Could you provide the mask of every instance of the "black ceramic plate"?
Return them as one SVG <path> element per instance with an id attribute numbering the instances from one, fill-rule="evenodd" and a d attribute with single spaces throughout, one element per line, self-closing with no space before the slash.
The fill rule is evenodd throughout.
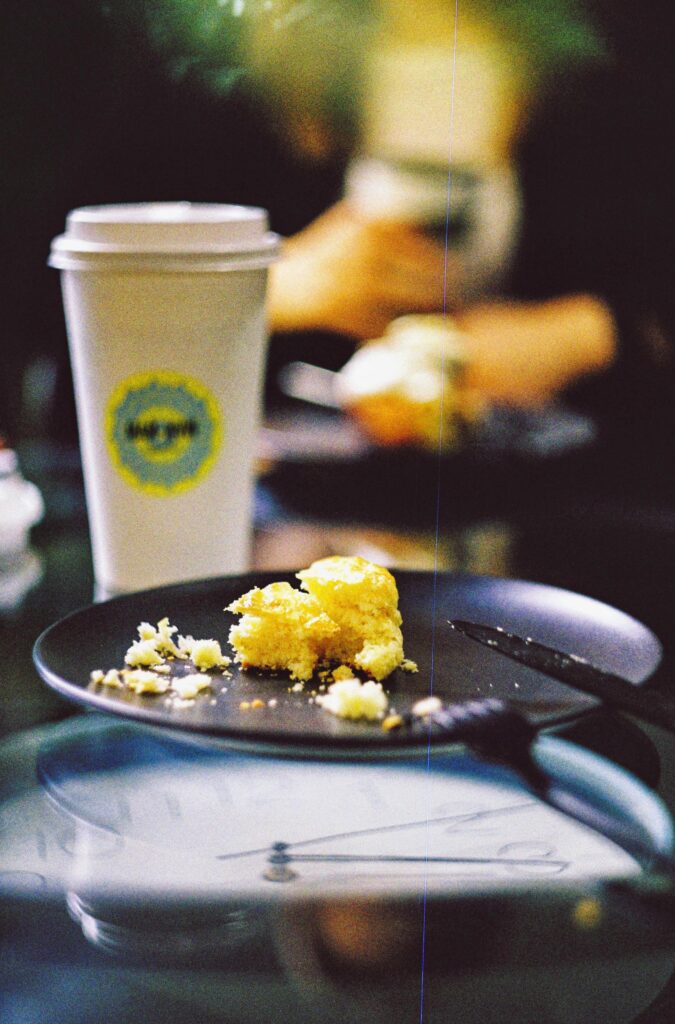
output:
<path id="1" fill-rule="evenodd" d="M 290 680 L 232 667 L 232 678 L 214 676 L 213 691 L 203 693 L 188 707 L 175 707 L 160 696 L 139 696 L 125 691 L 91 686 L 90 671 L 123 666 L 125 653 L 141 620 L 155 623 L 166 615 L 183 635 L 219 639 L 227 652 L 227 634 L 234 617 L 222 610 L 228 603 L 252 587 L 283 579 L 297 583 L 292 573 L 269 573 L 210 579 L 131 594 L 85 608 L 53 625 L 39 637 L 34 650 L 35 665 L 47 684 L 69 700 L 156 726 L 162 726 L 234 745 L 278 752 L 339 755 L 400 753 L 428 743 L 427 734 L 411 737 L 385 731 L 377 724 L 339 720 L 308 699 L 314 686 L 307 683 L 303 692 L 291 692 Z M 401 712 L 431 692 L 448 702 L 496 696 L 513 701 L 538 726 L 548 726 L 574 718 L 598 705 L 596 701 L 477 644 L 453 631 L 447 621 L 455 617 L 499 626 L 567 652 L 583 656 L 601 668 L 639 684 L 653 673 L 662 654 L 658 640 L 645 626 L 617 609 L 574 593 L 534 583 L 489 577 L 397 571 L 406 655 L 420 666 L 417 675 L 398 670 L 384 682 L 392 704 Z M 276 699 L 276 706 L 242 711 L 240 703 L 257 699 Z"/>

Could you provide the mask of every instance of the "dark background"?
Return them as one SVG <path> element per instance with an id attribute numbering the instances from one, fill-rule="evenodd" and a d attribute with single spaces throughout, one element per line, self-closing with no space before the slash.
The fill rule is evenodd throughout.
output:
<path id="1" fill-rule="evenodd" d="M 606 297 L 617 318 L 621 349 L 615 369 L 565 396 L 567 403 L 593 416 L 598 428 L 598 443 L 578 457 L 555 460 L 545 466 L 489 467 L 497 486 L 480 482 L 481 500 L 499 514 L 505 490 L 517 511 L 523 539 L 520 573 L 602 597 L 645 619 L 667 640 L 669 635 L 675 506 L 669 458 L 674 433 L 672 377 L 672 156 L 670 142 L 672 5 L 662 1 L 592 0 L 587 9 L 612 58 L 602 66 L 554 77 L 543 90 L 518 155 L 524 193 L 524 227 L 510 289 L 516 297 L 535 298 L 584 290 Z M 58 275 L 45 264 L 51 239 L 62 231 L 68 210 L 80 205 L 129 201 L 180 200 L 250 203 L 267 207 L 273 229 L 288 235 L 307 224 L 339 195 L 347 149 L 338 147 L 328 160 L 312 162 L 289 143 L 283 127 L 242 79 L 229 90 L 210 91 L 196 73 L 180 75 L 146 31 L 146 16 L 159 5 L 153 1 L 3 0 L 0 31 L 0 126 L 2 142 L 0 433 L 18 447 L 36 441 L 76 447 L 76 428 Z M 274 381 L 280 363 L 299 356 L 337 368 L 354 348 L 349 338 L 297 336 L 271 339 L 267 405 L 281 401 Z M 352 481 L 351 492 L 368 502 L 374 487 L 367 474 Z M 409 467 L 409 476 L 436 474 L 436 466 Z M 459 489 L 450 470 L 445 492 L 453 498 Z M 397 502 L 404 512 L 406 488 L 398 488 Z"/>
<path id="2" fill-rule="evenodd" d="M 21 387 L 25 368 L 38 356 L 47 355 L 64 364 L 66 345 L 57 275 L 45 267 L 50 240 L 63 229 L 67 210 L 80 205 L 126 201 L 179 200 L 256 203 L 269 209 L 273 228 L 286 235 L 305 225 L 339 195 L 343 164 L 339 151 L 321 164 L 302 159 L 243 78 L 228 90 L 210 91 L 196 73 L 177 76 L 174 62 L 160 50 L 146 29 L 147 13 L 163 6 L 148 0 L 58 0 L 4 0 L 1 11 L 0 126 L 2 133 L 2 342 L 3 370 L 0 382 L 0 430 L 14 438 L 41 425 L 22 419 Z M 672 98 L 672 7 L 661 0 L 650 0 L 638 6 L 625 0 L 594 0 L 586 5 L 612 57 L 607 67 L 556 78 L 543 90 L 535 117 L 521 145 L 520 164 L 525 200 L 525 227 L 512 286 L 515 295 L 541 297 L 584 289 L 608 296 L 622 321 L 647 310 L 672 339 L 672 252 L 670 112 Z M 62 379 L 49 429 L 74 436 L 72 408 Z M 642 416 L 662 402 L 641 402 Z M 633 410 L 639 397 L 634 385 L 628 396 Z"/>

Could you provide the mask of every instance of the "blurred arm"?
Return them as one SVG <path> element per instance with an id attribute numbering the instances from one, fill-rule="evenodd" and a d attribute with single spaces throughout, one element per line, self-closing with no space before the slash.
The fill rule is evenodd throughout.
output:
<path id="1" fill-rule="evenodd" d="M 617 341 L 614 322 L 610 309 L 599 299 L 591 295 L 579 294 L 538 302 L 497 302 L 478 305 L 455 315 L 456 324 L 465 335 L 468 360 L 466 383 L 490 400 L 518 406 L 542 406 L 565 388 L 583 377 L 608 370 L 615 359 Z"/>
<path id="2" fill-rule="evenodd" d="M 446 303 L 451 309 L 459 290 L 460 267 L 455 257 L 447 258 L 442 245 L 406 224 L 370 220 L 361 216 L 344 201 L 337 204 L 302 231 L 288 240 L 281 261 L 272 268 L 269 298 L 270 326 L 272 331 L 327 330 L 361 339 L 379 337 L 391 320 L 404 313 L 440 311 Z"/>

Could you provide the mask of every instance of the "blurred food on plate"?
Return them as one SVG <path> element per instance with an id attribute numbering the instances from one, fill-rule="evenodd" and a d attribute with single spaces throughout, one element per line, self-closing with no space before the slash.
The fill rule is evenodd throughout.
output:
<path id="1" fill-rule="evenodd" d="M 448 450 L 459 446 L 485 413 L 485 402 L 477 392 L 467 387 L 464 378 L 467 354 L 463 336 L 450 317 L 442 315 L 409 315 L 393 320 L 382 337 L 368 342 L 358 349 L 337 376 L 335 392 L 339 405 L 351 414 L 372 439 L 383 445 L 412 444 L 435 450 Z"/>

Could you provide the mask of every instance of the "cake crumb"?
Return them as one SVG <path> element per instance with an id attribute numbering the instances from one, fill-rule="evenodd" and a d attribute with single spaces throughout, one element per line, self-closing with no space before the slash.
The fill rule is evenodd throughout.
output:
<path id="1" fill-rule="evenodd" d="M 381 683 L 370 680 L 363 683 L 354 677 L 337 681 L 330 686 L 326 694 L 317 696 L 315 700 L 322 708 L 341 718 L 375 720 L 384 716 L 388 706 L 388 700 Z"/>
<path id="2" fill-rule="evenodd" d="M 226 667 L 231 664 L 231 659 L 223 655 L 220 644 L 217 640 L 212 639 L 194 640 L 191 646 L 191 658 L 196 668 L 202 671 L 218 668 Z"/>
<path id="3" fill-rule="evenodd" d="M 169 688 L 169 680 L 158 676 L 154 672 L 140 669 L 126 673 L 125 680 L 126 686 L 138 694 L 146 693 L 155 694 L 161 694 L 166 693 Z"/>
<path id="4" fill-rule="evenodd" d="M 341 680 L 354 678 L 354 672 L 352 668 L 346 665 L 340 665 L 334 669 L 332 673 L 332 679 L 336 682 Z"/>
<path id="5" fill-rule="evenodd" d="M 112 669 L 106 672 L 101 681 L 102 685 L 112 688 L 122 688 L 124 684 L 123 683 L 119 671 Z"/>
<path id="6" fill-rule="evenodd" d="M 190 657 L 193 645 L 195 641 L 191 635 L 178 635 L 177 656 L 178 657 L 184 660 Z"/>
<path id="7" fill-rule="evenodd" d="M 192 699 L 201 691 L 211 687 L 211 680 L 209 676 L 199 673 L 187 675 L 173 679 L 171 685 L 173 690 L 180 697 L 186 699 Z"/>
<path id="8" fill-rule="evenodd" d="M 161 665 L 163 661 L 162 656 L 157 650 L 153 639 L 142 639 L 132 643 L 127 651 L 124 659 L 126 664 L 133 668 L 138 667 L 149 667 L 153 665 Z"/>
<path id="9" fill-rule="evenodd" d="M 435 696 L 430 696 L 417 701 L 412 708 L 412 713 L 418 717 L 426 717 L 441 710 L 442 706 L 441 700 Z"/>

